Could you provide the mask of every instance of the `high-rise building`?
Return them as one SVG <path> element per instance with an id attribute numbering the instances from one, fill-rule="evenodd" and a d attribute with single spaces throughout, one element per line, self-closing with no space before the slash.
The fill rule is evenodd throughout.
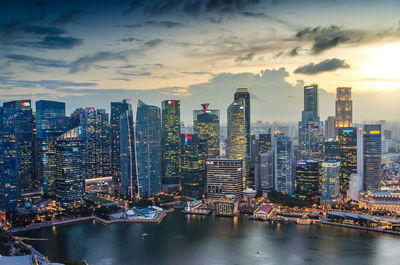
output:
<path id="1" fill-rule="evenodd" d="M 363 142 L 363 166 L 364 182 L 363 186 L 365 191 L 376 190 L 380 188 L 381 184 L 381 124 L 374 124 L 372 125 L 364 125 Z"/>
<path id="2" fill-rule="evenodd" d="M 247 151 L 246 127 L 245 120 L 245 102 L 243 98 L 239 98 L 232 103 L 228 108 L 227 113 L 227 149 L 226 147 L 227 155 L 228 159 L 242 159 L 244 162 L 243 167 L 243 171 L 245 175 L 245 173 L 248 167 L 247 161 L 248 162 L 246 153 Z M 246 184 L 246 177 L 244 174 L 243 183 L 244 188 Z"/>
<path id="3" fill-rule="evenodd" d="M 350 177 L 350 182 L 347 198 L 349 200 L 359 201 L 360 197 L 360 193 L 363 189 L 363 176 L 359 174 L 352 174 Z"/>
<path id="4" fill-rule="evenodd" d="M 3 206 L 8 218 L 12 218 L 16 212 L 18 196 L 22 193 L 31 192 L 33 188 L 34 184 L 34 120 L 32 112 L 30 100 L 21 100 L 3 103 L 2 112 L 2 119 L 0 148 L 1 174 L 2 190 Z"/>
<path id="5" fill-rule="evenodd" d="M 111 137 L 111 171 L 114 185 L 119 185 L 121 181 L 121 174 L 120 143 L 120 118 L 121 114 L 128 112 L 129 117 L 133 120 L 132 105 L 130 101 L 125 99 L 121 102 L 111 102 L 111 110 L 110 123 L 111 131 L 110 129 Z M 130 130 L 133 137 L 133 121 Z"/>
<path id="6" fill-rule="evenodd" d="M 64 133 L 57 138 L 56 151 L 58 173 L 56 180 L 56 199 L 64 208 L 73 208 L 79 206 L 84 202 L 85 194 L 85 155 L 84 150 L 85 146 L 82 128 L 79 126 Z"/>
<path id="7" fill-rule="evenodd" d="M 327 160 L 322 163 L 322 191 L 320 199 L 320 203 L 323 205 L 330 205 L 338 203 L 340 200 L 340 162 L 335 160 L 329 161 L 331 160 Z"/>
<path id="8" fill-rule="evenodd" d="M 274 189 L 274 150 L 269 150 L 264 153 L 260 153 L 259 157 L 259 161 L 256 163 L 255 168 L 255 186 L 257 190 L 260 190 L 265 193 L 270 191 Z"/>
<path id="9" fill-rule="evenodd" d="M 181 135 L 181 149 L 182 153 L 181 162 L 182 186 L 182 190 L 183 194 L 191 197 L 196 198 L 200 196 L 200 181 L 202 172 L 200 172 L 199 157 L 199 150 L 200 136 L 197 134 L 191 134 L 185 133 Z"/>
<path id="10" fill-rule="evenodd" d="M 330 139 L 326 141 L 325 140 L 324 149 L 325 160 L 335 160 L 340 161 L 340 146 L 338 141 L 331 139 Z"/>
<path id="11" fill-rule="evenodd" d="M 320 194 L 321 188 L 321 181 L 319 171 L 319 165 L 318 161 L 310 160 L 304 161 L 297 161 L 296 165 L 295 190 L 296 195 L 307 198 L 316 198 Z"/>
<path id="12" fill-rule="evenodd" d="M 292 194 L 293 190 L 293 179 L 292 175 L 293 171 L 292 166 L 293 162 L 292 147 L 292 143 L 291 138 L 279 132 L 275 132 L 274 137 L 274 141 L 273 145 L 274 151 L 274 188 L 275 190 L 289 194 Z"/>
<path id="13" fill-rule="evenodd" d="M 337 89 L 336 106 L 336 128 L 347 127 L 353 127 L 352 116 L 352 109 L 351 88 L 349 87 L 338 87 Z"/>
<path id="14" fill-rule="evenodd" d="M 336 123 L 335 119 L 337 119 L 333 116 L 328 116 L 326 121 L 325 122 L 325 138 L 328 139 L 335 139 L 336 137 Z"/>
<path id="15" fill-rule="evenodd" d="M 180 100 L 166 100 L 162 102 L 162 168 L 163 184 L 168 187 L 175 186 L 177 191 L 180 183 L 180 173 L 179 171 L 181 154 L 180 135 Z"/>
<path id="16" fill-rule="evenodd" d="M 251 138 L 250 140 L 251 134 L 251 117 L 250 115 L 251 111 L 250 94 L 248 90 L 248 88 L 237 88 L 237 89 L 234 95 L 234 100 L 236 101 L 240 99 L 244 100 L 243 106 L 244 104 L 245 112 L 245 122 L 246 142 L 246 161 L 247 163 L 250 159 L 251 153 L 251 148 L 250 143 L 251 145 Z M 246 171 L 244 173 L 248 175 L 248 168 L 246 173 Z"/>
<path id="17" fill-rule="evenodd" d="M 323 161 L 323 132 L 322 127 L 320 121 L 319 112 L 318 105 L 319 107 L 318 98 L 318 85 L 313 85 L 309 86 L 304 86 L 304 110 L 302 113 L 302 119 L 299 123 L 299 148 L 300 160 L 312 160 Z"/>
<path id="18" fill-rule="evenodd" d="M 364 159 L 363 154 L 363 130 L 361 127 L 357 127 L 357 174 L 363 176 L 364 169 L 363 164 Z"/>
<path id="19" fill-rule="evenodd" d="M 138 198 L 149 197 L 158 193 L 161 191 L 161 113 L 160 108 L 146 104 L 139 100 L 138 102 L 136 120 L 135 136 L 136 142 L 136 160 L 137 174 Z"/>
<path id="20" fill-rule="evenodd" d="M 36 162 L 36 175 L 39 180 L 38 182 L 43 184 L 43 191 L 46 196 L 55 196 L 55 177 L 57 173 L 56 170 L 56 151 L 55 144 L 56 138 L 67 130 L 68 122 L 65 115 L 65 103 L 61 102 L 44 100 L 36 101 L 36 136 L 35 140 L 36 144 L 35 154 Z M 49 191 L 49 185 L 51 186 Z"/>
<path id="21" fill-rule="evenodd" d="M 228 195 L 233 195 L 236 199 L 240 199 L 242 195 L 243 187 L 242 183 L 243 175 L 243 160 L 239 159 L 207 159 L 206 162 L 206 188 L 207 198 L 213 200 L 224 199 Z"/>
<path id="22" fill-rule="evenodd" d="M 349 189 L 349 185 L 350 175 L 357 173 L 357 129 L 353 127 L 342 127 L 338 129 L 338 139 L 340 151 L 341 164 L 340 183 L 340 191 L 343 198 L 346 198 L 348 189 Z"/>
<path id="23" fill-rule="evenodd" d="M 270 127 L 267 134 L 259 134 L 259 151 L 260 153 L 264 153 L 272 149 L 272 140 L 271 129 Z"/>
<path id="24" fill-rule="evenodd" d="M 121 180 L 119 192 L 122 195 L 132 198 L 135 196 L 137 189 L 136 159 L 135 146 L 135 142 L 133 128 L 133 121 L 132 112 L 128 109 L 123 113 L 119 116 L 120 126 L 119 136 L 120 144 L 120 160 Z"/>

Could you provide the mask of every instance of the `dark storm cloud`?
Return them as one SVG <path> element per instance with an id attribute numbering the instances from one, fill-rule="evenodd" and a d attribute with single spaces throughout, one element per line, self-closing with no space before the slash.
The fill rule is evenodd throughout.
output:
<path id="1" fill-rule="evenodd" d="M 235 59 L 235 63 L 236 62 L 251 61 L 253 59 L 254 55 L 254 53 L 249 53 L 243 56 L 240 56 Z"/>
<path id="2" fill-rule="evenodd" d="M 13 62 L 30 64 L 34 66 L 52 67 L 55 68 L 67 68 L 68 66 L 64 61 L 60 60 L 45 59 L 36 57 L 29 56 L 18 54 L 8 54 L 10 55 L 6 55 L 6 58 Z"/>
<path id="3" fill-rule="evenodd" d="M 62 13 L 54 20 L 53 20 L 52 24 L 57 25 L 64 25 L 68 23 L 77 23 L 84 13 L 83 12 L 76 9 L 73 9 L 67 12 L 63 13 Z"/>
<path id="4" fill-rule="evenodd" d="M 350 65 L 348 64 L 343 60 L 337 59 L 338 58 L 334 58 L 332 59 L 328 59 L 316 64 L 312 63 L 299 67 L 295 69 L 294 73 L 308 75 L 313 75 L 318 74 L 324 72 L 334 71 L 339 69 L 343 69 L 350 68 Z"/>

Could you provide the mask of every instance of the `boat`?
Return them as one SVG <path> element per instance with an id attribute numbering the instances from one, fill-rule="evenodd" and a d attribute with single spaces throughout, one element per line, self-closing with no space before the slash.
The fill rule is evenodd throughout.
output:
<path id="1" fill-rule="evenodd" d="M 147 233 L 143 233 L 142 236 L 143 239 L 148 237 L 148 234 Z"/>

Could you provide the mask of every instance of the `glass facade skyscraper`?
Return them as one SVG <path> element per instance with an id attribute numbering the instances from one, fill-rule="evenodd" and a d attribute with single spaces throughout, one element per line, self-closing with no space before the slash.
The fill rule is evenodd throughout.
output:
<path id="1" fill-rule="evenodd" d="M 186 195 L 195 198 L 199 197 L 200 193 L 200 186 L 201 174 L 199 162 L 199 152 L 200 136 L 197 134 L 191 134 L 185 133 L 181 135 L 181 147 L 182 154 L 181 163 L 182 185 L 182 192 Z"/>
<path id="2" fill-rule="evenodd" d="M 138 195 L 140 198 L 145 197 L 149 197 L 158 193 L 161 191 L 161 115 L 160 108 L 148 105 L 139 100 L 137 108 L 136 123 L 135 134 L 136 138 L 136 159 L 138 191 Z"/>
<path id="3" fill-rule="evenodd" d="M 330 205 L 338 203 L 340 199 L 340 188 L 339 190 L 340 182 L 340 162 L 336 161 L 331 161 L 327 160 L 322 163 L 322 191 L 320 201 L 321 205 Z"/>
<path id="4" fill-rule="evenodd" d="M 293 161 L 292 150 L 292 142 L 290 138 L 282 133 L 276 132 L 274 135 L 274 145 L 273 143 L 274 151 L 274 188 L 275 190 L 289 194 L 292 194 L 293 190 L 293 182 L 292 165 Z"/>
<path id="5" fill-rule="evenodd" d="M 234 100 L 242 99 L 244 100 L 245 116 L 245 122 L 246 142 L 246 162 L 247 164 L 250 159 L 251 153 L 251 124 L 251 118 L 250 114 L 251 112 L 250 93 L 248 92 L 248 88 L 237 88 L 236 92 L 234 95 Z M 246 170 L 245 173 L 248 174 L 248 168 L 246 173 Z"/>
<path id="6" fill-rule="evenodd" d="M 340 185 L 340 190 L 342 197 L 346 198 L 349 187 L 349 183 L 351 174 L 357 173 L 357 132 L 356 128 L 352 127 L 345 128 L 338 128 L 338 139 L 340 151 L 341 162 Z"/>
<path id="7" fill-rule="evenodd" d="M 134 128 L 133 123 L 132 111 L 127 110 L 120 115 L 120 158 L 121 180 L 120 194 L 132 198 L 135 196 L 137 189 L 136 159 L 134 134 L 132 130 Z"/>
<path id="8" fill-rule="evenodd" d="M 352 117 L 352 109 L 351 88 L 349 87 L 338 87 L 337 89 L 336 100 L 335 105 L 336 103 L 336 128 L 347 127 L 351 127 L 353 126 Z"/>
<path id="9" fill-rule="evenodd" d="M 381 187 L 381 134 L 381 124 L 375 124 L 371 125 L 364 125 L 363 142 L 363 159 L 364 189 L 365 191 L 376 190 Z"/>
<path id="10" fill-rule="evenodd" d="M 178 186 L 180 183 L 180 173 L 179 171 L 181 154 L 180 135 L 180 100 L 166 100 L 161 103 L 162 109 L 162 168 L 163 184 L 170 186 Z"/>
<path id="11" fill-rule="evenodd" d="M 321 188 L 320 184 L 321 184 L 320 176 L 319 171 L 319 165 L 318 161 L 310 160 L 304 161 L 297 161 L 296 165 L 295 190 L 296 195 L 307 198 L 316 198 L 320 194 Z"/>

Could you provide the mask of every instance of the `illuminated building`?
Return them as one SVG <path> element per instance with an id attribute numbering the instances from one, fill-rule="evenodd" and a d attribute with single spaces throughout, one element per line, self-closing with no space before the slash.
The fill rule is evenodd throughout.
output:
<path id="1" fill-rule="evenodd" d="M 235 199 L 240 199 L 242 195 L 243 185 L 242 181 L 243 177 L 243 160 L 239 159 L 207 159 L 206 162 L 206 192 L 207 198 L 213 200 L 224 199 L 226 195 L 230 195 L 235 197 Z"/>
<path id="2" fill-rule="evenodd" d="M 274 137 L 274 145 L 273 143 L 274 151 L 274 188 L 275 190 L 289 194 L 292 194 L 293 190 L 292 165 L 293 161 L 292 150 L 292 143 L 291 138 L 279 132 L 275 132 Z"/>
<path id="3" fill-rule="evenodd" d="M 336 128 L 347 127 L 351 127 L 353 126 L 352 117 L 352 107 L 351 92 L 351 88 L 349 87 L 338 87 L 337 89 L 336 106 Z"/>
<path id="4" fill-rule="evenodd" d="M 366 191 L 360 193 L 359 207 L 364 207 L 370 210 L 375 211 L 392 211 L 400 214 L 400 192 L 392 190 L 372 190 L 370 191 Z"/>
<path id="5" fill-rule="evenodd" d="M 111 172 L 113 180 L 114 185 L 119 185 L 121 181 L 121 176 L 120 143 L 120 115 L 124 113 L 128 112 L 129 119 L 133 121 L 133 120 L 132 105 L 130 101 L 125 99 L 121 102 L 111 102 L 110 130 L 111 136 Z M 133 122 L 130 129 L 131 133 L 133 138 Z"/>
<path id="6" fill-rule="evenodd" d="M 333 116 L 328 116 L 326 121 L 325 122 L 325 138 L 328 139 L 335 139 L 336 137 L 336 123 L 335 119 L 337 119 Z"/>
<path id="7" fill-rule="evenodd" d="M 200 136 L 199 143 L 199 162 L 200 170 L 202 174 L 200 181 L 201 187 L 204 187 L 205 173 L 205 159 L 218 158 L 220 157 L 220 111 L 216 110 L 208 109 L 209 104 L 201 104 L 203 108 L 202 110 L 193 110 L 193 124 L 194 134 L 198 134 Z"/>
<path id="8" fill-rule="evenodd" d="M 299 144 L 300 160 L 312 160 L 323 161 L 323 133 L 320 121 L 319 112 L 318 105 L 319 107 L 318 98 L 318 85 L 313 85 L 309 86 L 304 86 L 304 111 L 302 111 L 302 119 L 299 123 Z"/>
<path id="9" fill-rule="evenodd" d="M 161 191 L 161 117 L 160 108 L 146 104 L 138 99 L 136 119 L 135 137 L 136 143 L 136 162 L 137 174 L 138 196 L 141 198 L 149 197 L 158 193 Z"/>
<path id="10" fill-rule="evenodd" d="M 250 93 L 248 92 L 248 88 L 237 88 L 237 89 L 234 95 L 234 100 L 236 101 L 240 99 L 244 99 L 244 103 L 240 103 L 244 105 L 245 111 L 245 127 L 246 147 L 246 162 L 247 164 L 250 159 L 251 151 L 251 145 L 250 147 L 251 141 L 251 119 L 250 112 L 251 114 L 250 101 Z M 247 167 L 247 171 L 244 171 L 248 177 L 248 168 Z"/>
<path id="11" fill-rule="evenodd" d="M 180 173 L 179 171 L 181 154 L 180 147 L 180 100 L 166 100 L 162 102 L 162 168 L 163 184 L 167 187 L 174 187 L 177 191 L 180 183 Z"/>
<path id="12" fill-rule="evenodd" d="M 2 112 L 0 151 L 1 170 L 2 192 L 2 196 L 4 209 L 8 217 L 16 213 L 18 197 L 23 193 L 32 192 L 34 185 L 34 155 L 33 151 L 34 143 L 34 118 L 32 112 L 30 100 L 21 100 L 3 103 Z"/>
<path id="13" fill-rule="evenodd" d="M 330 205 L 338 203 L 340 200 L 340 162 L 335 160 L 329 161 L 331 160 L 327 160 L 322 163 L 322 190 L 320 200 L 321 205 Z"/>
<path id="14" fill-rule="evenodd" d="M 119 116 L 120 126 L 119 136 L 120 144 L 120 167 L 121 173 L 120 194 L 133 198 L 135 195 L 137 188 L 136 162 L 135 147 L 135 142 L 133 130 L 133 121 L 132 112 L 128 109 L 123 113 Z"/>
<path id="15" fill-rule="evenodd" d="M 365 125 L 363 135 L 363 170 L 364 182 L 363 186 L 365 191 L 376 190 L 380 188 L 381 184 L 381 124 L 375 124 L 373 125 Z"/>
<path id="16" fill-rule="evenodd" d="M 79 126 L 64 133 L 57 138 L 56 150 L 57 164 L 58 166 L 56 182 L 56 201 L 66 208 L 73 208 L 79 206 L 84 202 L 85 194 L 85 151 L 84 153 L 85 146 L 82 128 Z"/>
<path id="17" fill-rule="evenodd" d="M 238 199 L 237 201 L 234 196 L 229 196 L 229 195 L 225 197 L 225 198 L 214 201 L 214 212 L 216 216 L 227 216 L 232 217 L 238 214 L 239 213 L 238 209 L 239 203 Z"/>
<path id="18" fill-rule="evenodd" d="M 359 127 L 357 127 L 357 174 L 363 176 L 363 169 L 364 171 L 363 162 L 364 158 L 363 157 L 363 129 Z"/>
<path id="19" fill-rule="evenodd" d="M 340 147 L 339 142 L 332 139 L 330 139 L 326 141 L 325 140 L 324 149 L 325 160 L 335 160 L 340 161 Z"/>
<path id="20" fill-rule="evenodd" d="M 61 124 L 65 118 L 65 103 L 61 102 L 44 100 L 36 101 L 36 112 L 35 114 L 36 120 L 35 154 L 36 167 L 35 169 L 36 173 L 36 177 L 39 185 L 43 184 L 43 189 L 45 194 L 48 195 L 48 182 L 50 178 L 54 179 L 55 171 L 54 173 L 55 163 L 55 137 L 66 131 L 67 122 L 65 126 L 59 130 L 57 130 L 57 120 L 54 119 L 61 119 Z M 56 132 L 62 130 L 60 133 Z"/>
<path id="21" fill-rule="evenodd" d="M 259 134 L 259 153 L 263 153 L 267 152 L 267 151 L 272 149 L 272 140 L 271 129 L 270 127 L 267 134 Z"/>
<path id="22" fill-rule="evenodd" d="M 255 168 L 256 189 L 265 192 L 265 193 L 270 191 L 274 189 L 274 150 L 269 150 L 264 153 L 260 153 L 259 158 L 259 160 L 256 165 Z"/>
<path id="23" fill-rule="evenodd" d="M 363 187 L 363 176 L 359 174 L 352 174 L 350 177 L 350 182 L 347 198 L 349 200 L 359 201 L 360 197 L 360 192 L 362 191 Z"/>
<path id="24" fill-rule="evenodd" d="M 239 98 L 232 103 L 228 108 L 227 113 L 227 157 L 230 159 L 241 159 L 244 161 L 243 168 L 243 172 L 245 173 L 248 166 L 247 163 L 246 150 L 247 147 L 245 117 L 245 102 L 243 98 Z M 244 174 L 243 179 L 243 189 L 246 185 L 246 179 Z"/>
<path id="25" fill-rule="evenodd" d="M 297 161 L 296 165 L 295 190 L 296 195 L 303 197 L 310 198 L 317 197 L 320 193 L 321 188 L 320 186 L 321 182 L 319 172 L 319 165 L 318 161 L 310 160 L 304 161 Z"/>
<path id="26" fill-rule="evenodd" d="M 350 175 L 357 173 L 357 132 L 356 128 L 350 127 L 346 128 L 342 127 L 338 129 L 338 139 L 340 151 L 341 164 L 340 185 L 340 191 L 343 198 L 346 198 L 348 189 L 349 189 L 349 185 Z"/>
<path id="27" fill-rule="evenodd" d="M 181 159 L 182 189 L 182 193 L 186 195 L 195 198 L 199 197 L 200 193 L 200 185 L 201 175 L 199 161 L 199 150 L 200 136 L 197 134 L 191 134 L 185 133 L 181 135 L 182 156 Z"/>

